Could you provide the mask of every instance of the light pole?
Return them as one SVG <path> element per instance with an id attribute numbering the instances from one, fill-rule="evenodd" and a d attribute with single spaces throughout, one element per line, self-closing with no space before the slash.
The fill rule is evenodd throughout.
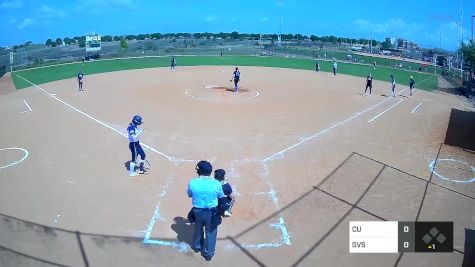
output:
<path id="1" fill-rule="evenodd" d="M 439 39 L 439 50 L 441 50 L 441 39 L 442 33 L 440 30 L 440 32 L 439 36 L 440 34 Z"/>
<path id="2" fill-rule="evenodd" d="M 281 24 L 280 7 L 280 0 L 276 0 L 277 8 L 277 28 L 278 42 L 279 47 L 281 44 Z"/>
<path id="3" fill-rule="evenodd" d="M 474 34 L 473 33 L 473 23 L 475 16 L 475 15 L 472 15 L 471 18 L 471 39 L 473 43 Z"/>
<path id="4" fill-rule="evenodd" d="M 372 55 L 372 47 L 373 33 L 373 23 L 371 26 L 371 33 L 370 48 L 370 52 Z"/>
<path id="5" fill-rule="evenodd" d="M 460 22 L 461 36 L 461 40 L 463 46 L 463 0 L 460 0 Z M 460 71 L 461 77 L 463 80 L 463 48 L 461 51 L 461 58 Z"/>

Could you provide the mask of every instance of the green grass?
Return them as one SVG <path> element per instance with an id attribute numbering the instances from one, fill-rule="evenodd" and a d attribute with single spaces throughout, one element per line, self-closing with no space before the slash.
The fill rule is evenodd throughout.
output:
<path id="1" fill-rule="evenodd" d="M 383 67 L 394 68 L 396 64 L 402 64 L 403 68 L 407 70 L 410 65 L 412 70 L 417 70 L 422 64 L 403 60 L 403 58 L 399 59 L 375 57 L 369 55 L 365 55 L 357 54 L 352 51 L 330 51 L 317 49 L 313 48 L 297 47 L 283 47 L 277 49 L 278 52 L 303 55 L 311 57 L 315 57 L 317 54 L 322 59 L 326 53 L 328 59 L 335 58 L 343 61 L 347 59 L 347 55 L 352 55 L 352 58 L 357 60 L 357 62 L 372 65 L 375 61 L 378 67 Z M 434 73 L 434 68 L 431 64 L 426 62 L 425 66 L 422 66 L 422 70 L 428 73 Z M 442 70 L 442 67 L 437 67 L 437 73 L 440 74 Z"/>
<path id="2" fill-rule="evenodd" d="M 35 69 L 17 71 L 13 73 L 13 80 L 16 88 L 20 89 L 32 86 L 16 75 L 17 74 L 36 84 L 40 84 L 75 77 L 79 71 L 83 71 L 86 75 L 108 72 L 146 68 L 169 67 L 169 57 L 156 57 L 154 58 L 144 58 L 94 61 L 83 64 L 79 63 Z M 314 70 L 315 64 L 315 60 L 294 58 L 270 57 L 244 56 L 226 56 L 222 58 L 215 56 L 181 56 L 176 58 L 178 66 L 185 66 L 214 65 L 245 66 L 257 66 L 287 68 L 309 70 Z M 437 88 L 437 77 L 432 75 L 393 69 L 378 67 L 375 69 L 371 66 L 343 63 L 338 63 L 338 73 L 361 77 L 365 77 L 371 72 L 375 80 L 389 81 L 389 75 L 394 73 L 397 83 L 407 86 L 410 75 L 414 76 L 417 88 L 427 90 L 432 90 Z M 321 71 L 331 72 L 331 62 L 320 61 Z M 361 86 L 365 85 L 363 79 Z M 233 72 L 230 67 L 230 74 Z M 421 83 L 416 83 L 419 81 L 424 81 Z"/>

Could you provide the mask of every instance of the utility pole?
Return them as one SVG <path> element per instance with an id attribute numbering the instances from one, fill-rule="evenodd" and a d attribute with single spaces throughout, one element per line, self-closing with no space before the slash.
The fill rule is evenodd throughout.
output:
<path id="1" fill-rule="evenodd" d="M 471 39 L 473 43 L 474 34 L 473 33 L 473 23 L 475 16 L 475 15 L 472 15 L 471 18 Z"/>
<path id="2" fill-rule="evenodd" d="M 373 33 L 373 23 L 371 26 L 371 33 L 370 48 L 370 52 L 372 55 L 372 47 Z"/>
<path id="3" fill-rule="evenodd" d="M 280 47 L 281 43 L 281 24 L 280 7 L 280 0 L 276 0 L 277 8 L 277 30 L 278 44 Z"/>
<path id="4" fill-rule="evenodd" d="M 441 37 L 442 33 L 440 30 L 439 43 L 439 50 L 443 49 L 441 47 Z"/>
<path id="5" fill-rule="evenodd" d="M 463 44 L 463 0 L 460 0 L 460 13 L 461 11 L 460 20 L 461 38 L 462 46 Z M 461 50 L 461 60 L 460 69 L 461 77 L 463 80 L 463 50 Z"/>

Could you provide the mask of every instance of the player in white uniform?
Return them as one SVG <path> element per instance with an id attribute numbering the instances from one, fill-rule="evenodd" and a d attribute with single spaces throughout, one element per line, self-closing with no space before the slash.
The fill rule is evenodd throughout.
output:
<path id="1" fill-rule="evenodd" d="M 135 115 L 132 121 L 129 125 L 127 129 L 129 144 L 129 148 L 131 152 L 132 156 L 129 167 L 129 176 L 135 176 L 139 175 L 135 172 L 136 160 L 137 155 L 140 155 L 139 166 L 139 174 L 147 174 L 148 172 L 144 168 L 144 161 L 146 156 L 140 144 L 140 137 L 143 132 L 143 128 L 138 128 L 137 126 L 143 124 L 142 119 L 140 115 Z"/>
<path id="2" fill-rule="evenodd" d="M 395 95 L 395 91 L 396 83 L 395 78 L 392 74 L 390 75 L 391 79 L 391 96 L 393 97 L 397 96 Z"/>

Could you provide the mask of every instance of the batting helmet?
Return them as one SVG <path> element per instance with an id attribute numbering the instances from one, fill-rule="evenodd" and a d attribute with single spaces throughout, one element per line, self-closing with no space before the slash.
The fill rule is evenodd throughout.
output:
<path id="1" fill-rule="evenodd" d="M 132 120 L 132 123 L 135 125 L 140 125 L 144 122 L 142 122 L 142 117 L 138 115 L 135 115 Z"/>

